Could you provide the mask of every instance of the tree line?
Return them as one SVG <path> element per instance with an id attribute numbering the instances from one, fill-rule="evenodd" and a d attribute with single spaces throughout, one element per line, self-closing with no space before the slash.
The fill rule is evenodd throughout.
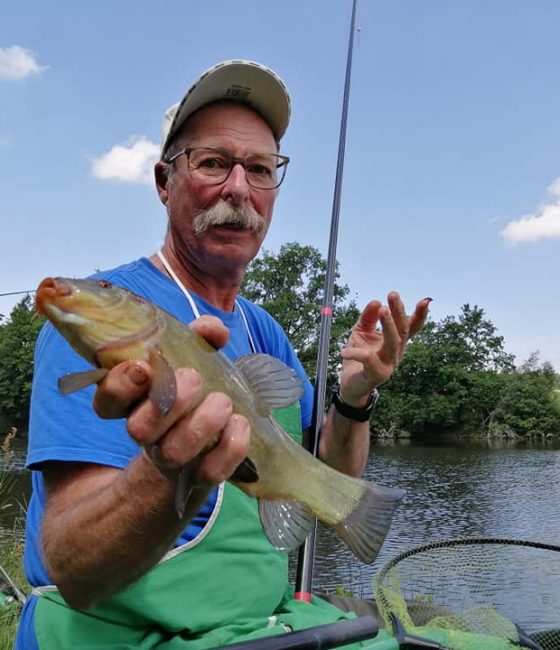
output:
<path id="1" fill-rule="evenodd" d="M 560 438 L 560 379 L 549 362 L 541 362 L 537 351 L 516 368 L 514 356 L 506 352 L 504 340 L 480 306 L 465 304 L 457 316 L 448 316 L 438 322 L 430 321 L 408 346 L 407 353 L 391 380 L 381 387 L 381 398 L 371 424 L 372 434 L 382 436 L 463 434 L 515 438 Z M 312 381 L 315 373 L 326 261 L 314 247 L 293 242 L 283 245 L 277 255 L 264 250 L 248 269 L 241 293 L 270 312 L 283 326 Z M 27 295 L 14 308 L 8 318 L 0 315 L 0 431 L 7 431 L 12 426 L 25 429 L 27 425 L 33 368 L 33 348 L 44 319 L 35 317 L 32 299 Z M 334 293 L 334 313 L 332 321 L 328 379 L 329 386 L 337 379 L 340 361 L 339 351 L 344 345 L 350 329 L 358 317 L 359 311 L 347 285 L 342 285 L 337 269 Z"/>

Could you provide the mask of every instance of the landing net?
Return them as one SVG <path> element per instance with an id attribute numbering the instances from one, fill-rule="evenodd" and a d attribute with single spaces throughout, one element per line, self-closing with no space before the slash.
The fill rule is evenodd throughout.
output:
<path id="1" fill-rule="evenodd" d="M 430 543 L 402 553 L 384 565 L 374 580 L 374 591 L 380 612 L 388 628 L 396 631 L 391 615 L 396 616 L 408 634 L 433 640 L 453 650 L 498 650 L 523 647 L 560 650 L 560 546 L 523 540 L 487 538 L 471 538 Z"/>

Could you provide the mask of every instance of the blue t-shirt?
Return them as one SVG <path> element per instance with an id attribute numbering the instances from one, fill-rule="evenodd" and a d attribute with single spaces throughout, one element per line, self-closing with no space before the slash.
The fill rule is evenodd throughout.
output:
<path id="1" fill-rule="evenodd" d="M 40 527 L 45 505 L 45 488 L 40 465 L 47 461 L 67 461 L 95 463 L 124 469 L 139 452 L 139 447 L 127 434 L 125 420 L 102 420 L 92 411 L 93 386 L 70 395 L 62 395 L 57 388 L 57 378 L 71 372 L 78 372 L 90 368 L 89 364 L 79 356 L 51 325 L 47 323 L 38 337 L 35 353 L 35 366 L 32 391 L 27 465 L 32 471 L 32 494 L 27 513 L 24 564 L 27 579 L 33 587 L 52 584 L 43 562 L 40 547 Z M 98 275 L 143 296 L 186 324 L 196 318 L 189 302 L 175 282 L 163 274 L 145 257 Z M 297 371 L 304 381 L 305 392 L 300 401 L 303 428 L 310 427 L 313 398 L 313 389 L 282 328 L 269 314 L 246 299 L 239 298 L 256 350 L 275 356 Z M 242 355 L 252 352 L 249 336 L 240 310 L 236 307 L 233 312 L 225 312 L 214 307 L 198 296 L 191 294 L 201 315 L 210 314 L 219 317 L 229 329 L 229 342 L 222 352 L 232 361 Z M 15 650 L 33 650 L 37 648 L 33 624 L 33 613 L 37 598 L 32 595 L 25 607 L 21 618 Z M 180 545 L 194 538 L 203 528 L 215 507 L 216 489 L 209 500 L 177 540 L 175 545 Z"/>

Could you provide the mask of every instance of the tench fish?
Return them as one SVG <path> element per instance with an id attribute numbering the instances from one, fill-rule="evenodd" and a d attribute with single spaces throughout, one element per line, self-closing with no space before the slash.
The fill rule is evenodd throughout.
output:
<path id="1" fill-rule="evenodd" d="M 150 396 L 163 414 L 170 409 L 175 399 L 175 369 L 182 367 L 194 368 L 204 379 L 200 401 L 211 392 L 218 391 L 226 394 L 232 399 L 234 411 L 246 417 L 251 425 L 251 440 L 245 471 L 242 466 L 229 480 L 247 494 L 258 499 L 259 515 L 267 538 L 277 549 L 292 550 L 302 543 L 317 518 L 336 532 L 363 562 L 371 563 L 377 555 L 389 528 L 394 511 L 404 494 L 404 490 L 385 487 L 340 473 L 316 458 L 291 438 L 271 415 L 271 409 L 284 407 L 297 401 L 303 392 L 301 380 L 295 371 L 276 358 L 260 353 L 243 356 L 233 363 L 189 327 L 143 298 L 104 280 L 79 280 L 60 278 L 45 278 L 38 288 L 36 300 L 38 312 L 46 316 L 77 352 L 96 367 L 90 371 L 67 375 L 58 380 L 62 392 L 71 392 L 101 380 L 110 368 L 125 360 L 142 359 L 150 362 L 154 370 Z"/>

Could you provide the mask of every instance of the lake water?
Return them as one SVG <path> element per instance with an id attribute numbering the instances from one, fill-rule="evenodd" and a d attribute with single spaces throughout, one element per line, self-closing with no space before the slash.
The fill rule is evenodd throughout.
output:
<path id="1" fill-rule="evenodd" d="M 6 456 L 0 449 L 0 472 L 3 476 L 2 493 L 2 500 L 0 504 L 0 544 L 3 537 L 13 535 L 16 530 L 21 537 L 23 533 L 22 522 L 23 510 L 29 499 L 31 488 L 30 474 L 25 469 L 26 440 L 18 438 L 12 442 L 10 454 Z M 0 437 L 0 445 L 2 440 Z"/>
<path id="2" fill-rule="evenodd" d="M 384 485 L 405 488 L 407 492 L 396 514 L 389 534 L 375 563 L 369 566 L 358 563 L 338 538 L 322 527 L 318 529 L 314 573 L 314 590 L 329 591 L 341 585 L 358 597 L 373 596 L 372 580 L 383 564 L 396 555 L 413 547 L 433 541 L 467 537 L 502 537 L 560 544 L 560 444 L 544 444 L 518 445 L 458 440 L 454 442 L 379 442 L 374 444 L 366 472 L 366 477 Z M 29 476 L 23 469 L 25 449 L 19 441 L 8 468 L 14 476 L 13 495 L 25 501 L 29 492 Z M 13 520 L 9 512 L 0 516 L 0 536 L 13 534 Z M 560 577 L 556 575 L 557 595 L 560 599 Z M 515 599 L 522 599 L 519 589 Z"/>
<path id="3" fill-rule="evenodd" d="M 560 544 L 560 444 L 514 446 L 510 444 L 462 441 L 441 443 L 392 442 L 374 444 L 365 477 L 387 486 L 405 488 L 407 492 L 395 515 L 390 532 L 375 563 L 370 566 L 358 564 L 344 545 L 330 531 L 319 528 L 313 586 L 317 589 L 333 589 L 338 585 L 344 586 L 358 596 L 372 597 L 372 578 L 386 561 L 409 548 L 432 541 L 465 537 L 497 537 L 523 539 Z"/>

